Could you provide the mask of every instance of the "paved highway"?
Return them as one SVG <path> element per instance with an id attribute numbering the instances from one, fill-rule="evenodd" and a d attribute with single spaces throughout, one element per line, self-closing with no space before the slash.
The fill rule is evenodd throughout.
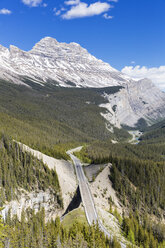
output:
<path id="1" fill-rule="evenodd" d="M 97 223 L 98 217 L 97 218 L 97 213 L 95 207 L 90 189 L 88 184 L 87 179 L 84 174 L 84 172 L 82 168 L 81 164 L 78 158 L 76 158 L 73 154 L 69 153 L 68 153 L 73 161 L 75 166 L 77 178 L 78 180 L 80 191 L 83 204 L 85 211 L 86 217 L 89 224 L 90 225 L 91 225 L 94 223 L 92 222 Z"/>
<path id="2" fill-rule="evenodd" d="M 86 217 L 89 224 L 90 225 L 98 223 L 100 230 L 104 232 L 105 236 L 108 236 L 109 238 L 113 238 L 112 237 L 100 221 L 98 217 L 94 202 L 92 194 L 86 177 L 83 170 L 82 165 L 79 159 L 73 155 L 73 152 L 77 150 L 78 149 L 74 149 L 67 152 L 67 153 L 71 158 L 75 166 L 76 173 L 79 185 L 80 191 L 81 196 L 83 204 L 85 211 Z M 126 245 L 122 243 L 121 242 L 121 247 L 124 248 L 126 248 Z M 78 148 L 79 150 L 81 149 L 79 148 Z"/>

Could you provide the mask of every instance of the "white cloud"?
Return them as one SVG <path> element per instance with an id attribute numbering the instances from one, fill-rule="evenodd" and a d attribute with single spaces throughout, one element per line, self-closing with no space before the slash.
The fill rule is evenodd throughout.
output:
<path id="1" fill-rule="evenodd" d="M 59 16 L 61 14 L 61 10 L 57 10 L 57 8 L 54 8 L 53 11 L 56 16 Z"/>
<path id="2" fill-rule="evenodd" d="M 61 10 L 59 10 L 54 14 L 57 16 L 59 16 L 61 14 Z"/>
<path id="3" fill-rule="evenodd" d="M 111 5 L 106 2 L 101 2 L 99 1 L 89 5 L 87 3 L 81 2 L 80 2 L 74 6 L 72 6 L 70 10 L 69 10 L 64 14 L 62 16 L 63 19 L 72 19 L 77 18 L 88 17 L 96 15 L 99 15 L 108 11 L 111 7 Z M 71 0 L 72 4 L 73 5 L 74 0 L 73 1 Z"/>
<path id="4" fill-rule="evenodd" d="M 61 10 L 62 11 L 66 11 L 66 8 L 62 7 Z"/>
<path id="5" fill-rule="evenodd" d="M 63 7 L 60 8 L 62 9 L 53 8 L 54 15 L 58 16 L 62 14 L 62 12 L 66 11 L 67 10 Z"/>
<path id="6" fill-rule="evenodd" d="M 10 15 L 12 12 L 9 10 L 5 8 L 1 9 L 0 10 L 0 14 L 6 15 Z"/>
<path id="7" fill-rule="evenodd" d="M 46 8 L 48 5 L 47 3 L 43 3 L 43 5 L 42 6 Z"/>
<path id="8" fill-rule="evenodd" d="M 22 0 L 22 2 L 26 5 L 30 6 L 31 7 L 35 7 L 39 6 L 42 2 L 44 0 Z"/>
<path id="9" fill-rule="evenodd" d="M 80 0 L 69 0 L 64 2 L 66 3 L 64 4 L 69 5 L 78 5 L 80 2 Z"/>
<path id="10" fill-rule="evenodd" d="M 160 88 L 165 90 L 165 66 L 156 67 L 150 68 L 148 68 L 144 66 L 142 67 L 138 66 L 132 67 L 134 66 L 127 66 L 122 69 L 122 72 L 133 78 L 137 79 L 148 78 L 152 80 L 155 84 L 157 84 Z"/>
<path id="11" fill-rule="evenodd" d="M 113 19 L 113 16 L 111 16 L 106 13 L 102 16 L 106 19 Z"/>

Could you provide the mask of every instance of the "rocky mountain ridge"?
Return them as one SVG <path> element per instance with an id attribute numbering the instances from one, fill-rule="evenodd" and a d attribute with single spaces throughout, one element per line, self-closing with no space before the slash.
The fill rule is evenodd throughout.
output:
<path id="1" fill-rule="evenodd" d="M 124 87 L 118 92 L 112 95 L 104 94 L 104 97 L 107 99 L 108 103 L 99 105 L 107 109 L 107 113 L 102 113 L 102 116 L 110 123 L 119 128 L 123 125 L 133 127 L 137 126 L 140 120 L 144 119 L 148 125 L 152 125 L 156 121 L 164 119 L 165 115 L 165 111 L 164 107 L 165 101 L 165 94 L 158 89 L 149 79 L 144 79 L 137 82 L 132 81 L 125 87 Z"/>
<path id="2" fill-rule="evenodd" d="M 8 49 L 0 45 L 0 78 L 9 80 L 13 82 L 13 83 L 22 84 L 25 79 L 29 79 L 37 83 L 42 84 L 50 82 L 57 85 L 65 87 L 69 87 L 73 86 L 80 87 L 93 87 L 97 88 L 102 87 L 107 87 L 116 85 L 120 85 L 129 80 L 127 76 L 116 70 L 109 65 L 89 54 L 87 50 L 83 48 L 77 43 L 69 43 L 71 44 L 61 43 L 57 42 L 54 38 L 46 37 L 40 41 L 28 52 L 22 50 L 12 45 Z"/>
<path id="3" fill-rule="evenodd" d="M 145 119 L 149 125 L 165 118 L 165 111 L 164 107 L 165 101 L 165 93 L 161 92 L 150 80 L 146 79 L 135 81 L 124 74 L 111 67 L 109 64 L 102 61 L 89 54 L 87 50 L 83 48 L 78 44 L 73 42 L 68 44 L 66 43 L 60 43 L 56 40 L 50 37 L 46 37 L 40 41 L 29 51 L 24 51 L 12 45 L 9 49 L 2 46 L 0 46 L 0 78 L 7 81 L 28 86 L 30 82 L 44 86 L 49 85 L 54 85 L 64 87 L 89 88 L 100 88 L 116 86 L 123 86 L 116 94 L 101 94 L 107 100 L 108 104 L 101 104 L 100 107 L 104 107 L 107 111 L 101 114 L 106 120 L 108 129 L 112 131 L 112 126 L 115 126 L 119 128 L 123 125 L 131 126 L 136 126 L 136 125 L 140 119 Z"/>

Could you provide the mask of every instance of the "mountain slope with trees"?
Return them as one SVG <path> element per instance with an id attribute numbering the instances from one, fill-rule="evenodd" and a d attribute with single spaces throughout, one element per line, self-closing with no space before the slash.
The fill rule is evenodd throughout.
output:
<path id="1" fill-rule="evenodd" d="M 1 80 L 0 103 L 0 187 L 1 206 L 6 202 L 17 198 L 17 190 L 21 188 L 27 191 L 51 189 L 59 208 L 63 207 L 57 173 L 48 169 L 43 163 L 21 149 L 13 139 L 21 142 L 54 157 L 67 159 L 66 150 L 83 144 L 87 144 L 80 153 L 79 156 L 86 161 L 96 164 L 112 162 L 110 179 L 124 209 L 129 209 L 130 216 L 123 216 L 122 223 L 122 229 L 123 233 L 132 243 L 144 247 L 163 247 L 162 244 L 164 237 L 164 226 L 158 225 L 150 219 L 151 224 L 146 224 L 145 215 L 149 214 L 158 221 L 163 222 L 165 214 L 165 168 L 164 121 L 152 127 L 143 129 L 144 134 L 140 139 L 140 143 L 136 145 L 127 143 L 131 137 L 125 129 L 120 129 L 113 127 L 114 132 L 109 132 L 106 120 L 101 116 L 100 112 L 106 113 L 107 109 L 98 107 L 100 104 L 108 102 L 103 96 L 104 93 L 113 95 L 122 88 L 118 86 L 101 89 L 79 89 L 61 88 L 48 84 L 46 88 L 28 81 L 30 88 L 7 83 Z M 17 247 L 20 243 L 25 241 L 25 229 L 29 235 L 23 246 L 35 247 L 40 241 L 43 247 L 45 241 L 48 248 L 51 246 L 48 240 L 50 234 L 48 230 L 53 232 L 51 239 L 57 240 L 56 229 L 53 231 L 51 225 L 56 225 L 54 222 L 45 224 L 45 229 L 37 229 L 36 224 L 40 226 L 41 216 L 30 213 L 26 220 L 22 219 L 21 223 L 16 219 L 12 222 L 8 222 L 10 232 L 8 236 L 11 242 Z M 99 235 L 103 238 L 97 240 L 96 236 L 91 242 L 89 236 L 94 232 L 92 228 L 82 229 L 75 224 L 72 231 L 66 232 L 61 225 L 60 228 L 65 245 L 74 245 L 76 241 L 82 243 L 91 248 L 94 243 L 101 247 L 114 247 L 111 243 L 105 239 L 100 232 L 95 235 Z M 79 236 L 73 236 L 74 230 L 78 230 Z M 32 230 L 36 232 L 36 236 L 32 238 Z M 16 230 L 14 238 L 11 234 L 13 230 Z M 119 142 L 112 145 L 112 140 Z M 35 222 L 30 228 L 30 221 Z"/>
<path id="2" fill-rule="evenodd" d="M 112 87 L 104 89 L 78 89 L 60 88 L 51 86 L 47 88 L 33 84 L 33 89 L 22 86 L 13 85 L 3 81 L 0 81 L 0 130 L 5 132 L 16 140 L 57 158 L 68 158 L 64 151 L 72 147 L 75 147 L 81 143 L 88 142 L 94 140 L 101 139 L 114 138 L 117 134 L 119 139 L 128 138 L 129 134 L 123 129 L 121 130 L 116 128 L 114 133 L 109 132 L 106 127 L 106 121 L 100 114 L 101 111 L 106 111 L 98 106 L 101 102 L 105 102 L 105 99 L 101 96 L 102 92 L 114 93 L 118 91 L 121 87 Z"/>
<path id="3" fill-rule="evenodd" d="M 23 189 L 29 192 L 34 191 L 36 192 L 40 190 L 45 191 L 51 188 L 52 196 L 61 208 L 63 207 L 63 203 L 61 195 L 61 190 L 59 185 L 58 176 L 55 170 L 50 170 L 43 162 L 39 160 L 34 158 L 30 153 L 24 152 L 16 142 L 14 142 L 9 138 L 2 133 L 0 136 L 0 198 L 1 202 L 0 203 L 2 207 L 4 203 L 17 199 L 18 201 L 20 196 L 18 193 L 19 190 Z"/>

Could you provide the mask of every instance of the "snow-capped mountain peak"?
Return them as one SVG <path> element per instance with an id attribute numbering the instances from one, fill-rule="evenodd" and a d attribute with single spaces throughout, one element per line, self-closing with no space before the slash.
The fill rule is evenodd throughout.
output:
<path id="1" fill-rule="evenodd" d="M 142 118 L 146 119 L 148 123 L 153 123 L 155 120 L 165 118 L 165 112 L 164 108 L 165 102 L 165 94 L 158 89 L 152 82 L 147 79 L 136 81 L 113 68 L 108 64 L 96 58 L 85 49 L 78 44 L 73 42 L 69 43 L 59 43 L 55 38 L 47 37 L 42 39 L 29 51 L 24 51 L 12 45 L 11 45 L 9 49 L 0 45 L 0 78 L 14 83 L 27 85 L 27 79 L 44 86 L 49 83 L 64 87 L 87 87 L 100 88 L 114 86 L 122 86 L 121 90 L 115 94 L 111 95 L 104 94 L 104 96 L 109 103 L 101 105 L 101 106 L 107 109 L 107 113 L 102 114 L 107 121 L 115 126 L 120 127 L 122 124 L 126 125 L 133 126 Z"/>
<path id="2" fill-rule="evenodd" d="M 55 38 L 47 37 L 42 39 L 28 52 L 20 50 L 20 49 L 12 45 L 11 44 L 10 49 L 5 48 L 1 46 L 0 49 L 0 78 L 7 79 L 15 83 L 21 84 L 23 80 L 22 79 L 27 77 L 33 81 L 41 83 L 45 83 L 51 81 L 58 84 L 59 86 L 68 87 L 74 86 L 79 87 L 105 87 L 117 85 L 120 85 L 127 81 L 127 77 L 123 74 L 110 66 L 109 64 L 105 63 L 101 60 L 97 59 L 89 53 L 86 49 L 81 47 L 79 44 L 72 42 L 68 44 L 66 43 L 59 43 Z"/>

